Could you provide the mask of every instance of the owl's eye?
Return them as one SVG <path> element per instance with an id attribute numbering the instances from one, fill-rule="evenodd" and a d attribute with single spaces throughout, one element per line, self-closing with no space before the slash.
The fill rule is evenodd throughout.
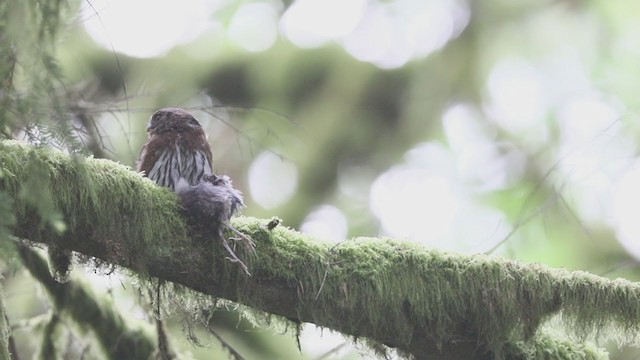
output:
<path id="1" fill-rule="evenodd" d="M 158 124 L 158 121 L 156 117 L 152 117 L 148 125 L 147 130 L 152 130 L 156 128 Z"/>
<path id="2" fill-rule="evenodd" d="M 199 127 L 201 126 L 199 122 L 194 118 L 193 117 L 189 119 L 189 125 L 193 127 Z"/>

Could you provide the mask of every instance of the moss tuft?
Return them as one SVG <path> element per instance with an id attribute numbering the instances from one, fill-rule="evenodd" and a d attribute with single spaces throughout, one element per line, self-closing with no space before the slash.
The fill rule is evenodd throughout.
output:
<path id="1" fill-rule="evenodd" d="M 592 344 L 582 344 L 573 342 L 565 339 L 561 336 L 545 334 L 541 334 L 531 341 L 527 342 L 521 341 L 517 341 L 506 345 L 504 350 L 506 359 L 520 360 L 602 360 L 609 359 L 608 353 Z"/>

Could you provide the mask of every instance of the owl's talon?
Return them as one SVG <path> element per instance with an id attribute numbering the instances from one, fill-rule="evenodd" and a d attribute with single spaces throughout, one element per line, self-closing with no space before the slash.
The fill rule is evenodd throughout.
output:
<path id="1" fill-rule="evenodd" d="M 252 274 L 248 271 L 248 267 L 239 259 L 235 253 L 231 248 L 228 243 L 227 239 L 223 238 L 223 246 L 227 251 L 229 253 L 230 257 L 225 257 L 225 259 L 230 261 L 233 263 L 239 263 L 239 264 L 243 269 L 245 273 L 249 276 Z"/>
<path id="2" fill-rule="evenodd" d="M 248 246 L 251 250 L 255 251 L 255 246 L 256 246 L 252 239 L 247 235 L 241 232 L 231 225 L 223 221 L 223 225 L 236 234 L 239 237 L 232 237 L 228 238 L 231 240 L 238 241 L 244 241 Z"/>

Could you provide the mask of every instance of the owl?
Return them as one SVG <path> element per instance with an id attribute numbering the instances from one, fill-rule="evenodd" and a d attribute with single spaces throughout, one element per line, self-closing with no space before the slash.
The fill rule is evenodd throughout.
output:
<path id="1" fill-rule="evenodd" d="M 193 115 L 183 109 L 175 108 L 164 108 L 155 112 L 151 117 L 147 130 L 149 136 L 147 141 L 142 148 L 137 167 L 138 171 L 142 171 L 146 176 L 161 186 L 167 187 L 174 192 L 178 181 L 182 178 L 190 185 L 195 185 L 206 175 L 212 174 L 212 152 L 205 133 L 200 124 Z"/>

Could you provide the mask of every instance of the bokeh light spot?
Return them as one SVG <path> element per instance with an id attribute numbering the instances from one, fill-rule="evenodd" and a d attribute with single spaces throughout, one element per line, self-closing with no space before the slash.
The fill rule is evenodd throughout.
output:
<path id="1" fill-rule="evenodd" d="M 298 174 L 297 167 L 293 164 L 282 159 L 270 152 L 263 152 L 253 161 L 249 169 L 249 185 L 252 197 L 258 204 L 265 208 L 270 209 L 277 207 L 285 203 L 294 193 L 297 187 L 298 179 Z"/>
<path id="2" fill-rule="evenodd" d="M 384 229 L 389 235 L 417 239 L 427 242 L 434 242 L 447 231 L 453 220 L 457 207 L 457 200 L 450 186 L 448 179 L 441 175 L 432 173 L 428 171 L 404 166 L 396 166 L 379 176 L 372 185 L 370 205 L 373 212 L 380 220 Z"/>
<path id="3" fill-rule="evenodd" d="M 328 205 L 323 205 L 314 210 L 306 217 L 301 226 L 301 231 L 320 239 L 336 242 L 343 241 L 347 237 L 348 226 L 346 217 L 338 208 Z"/>
<path id="4" fill-rule="evenodd" d="M 282 29 L 287 37 L 294 43 L 301 47 L 315 47 L 321 45 L 326 41 L 346 35 L 352 31 L 358 23 L 366 5 L 366 0 L 297 0 L 290 6 L 282 17 L 281 22 Z"/>
<path id="5" fill-rule="evenodd" d="M 211 4 L 203 0 L 164 1 L 144 0 L 94 0 L 90 4 L 83 2 L 82 14 L 85 19 L 84 26 L 89 35 L 99 44 L 107 49 L 123 53 L 130 56 L 143 58 L 161 55 L 177 45 L 188 42 L 194 39 L 208 28 L 211 22 L 210 17 L 215 9 Z"/>
<path id="6" fill-rule="evenodd" d="M 251 3 L 241 6 L 235 14 L 231 21 L 228 32 L 231 39 L 244 49 L 254 52 L 263 51 L 269 49 L 275 42 L 277 38 L 277 29 L 278 15 L 276 9 L 271 5 L 264 3 Z"/>
<path id="7" fill-rule="evenodd" d="M 399 0 L 394 2 L 382 3 L 370 3 L 364 12 L 362 18 L 353 31 L 342 37 L 342 44 L 351 55 L 360 60 L 371 62 L 382 68 L 395 68 L 403 66 L 410 60 L 426 56 L 441 48 L 450 40 L 456 37 L 468 24 L 470 13 L 465 2 L 436 0 L 428 1 Z"/>
<path id="8" fill-rule="evenodd" d="M 547 126 L 543 120 L 548 111 L 548 102 L 546 98 L 542 76 L 533 65 L 523 60 L 508 59 L 498 62 L 491 71 L 488 80 L 488 89 L 490 100 L 488 110 L 498 125 L 512 134 L 517 136 L 528 145 L 541 146 L 547 143 L 549 135 Z"/>
<path id="9" fill-rule="evenodd" d="M 618 240 L 623 246 L 635 259 L 640 260 L 640 221 L 638 221 L 638 214 L 640 214 L 640 159 L 636 161 L 620 179 L 620 180 L 615 188 L 612 203 L 613 216 L 612 221 L 615 232 Z"/>

